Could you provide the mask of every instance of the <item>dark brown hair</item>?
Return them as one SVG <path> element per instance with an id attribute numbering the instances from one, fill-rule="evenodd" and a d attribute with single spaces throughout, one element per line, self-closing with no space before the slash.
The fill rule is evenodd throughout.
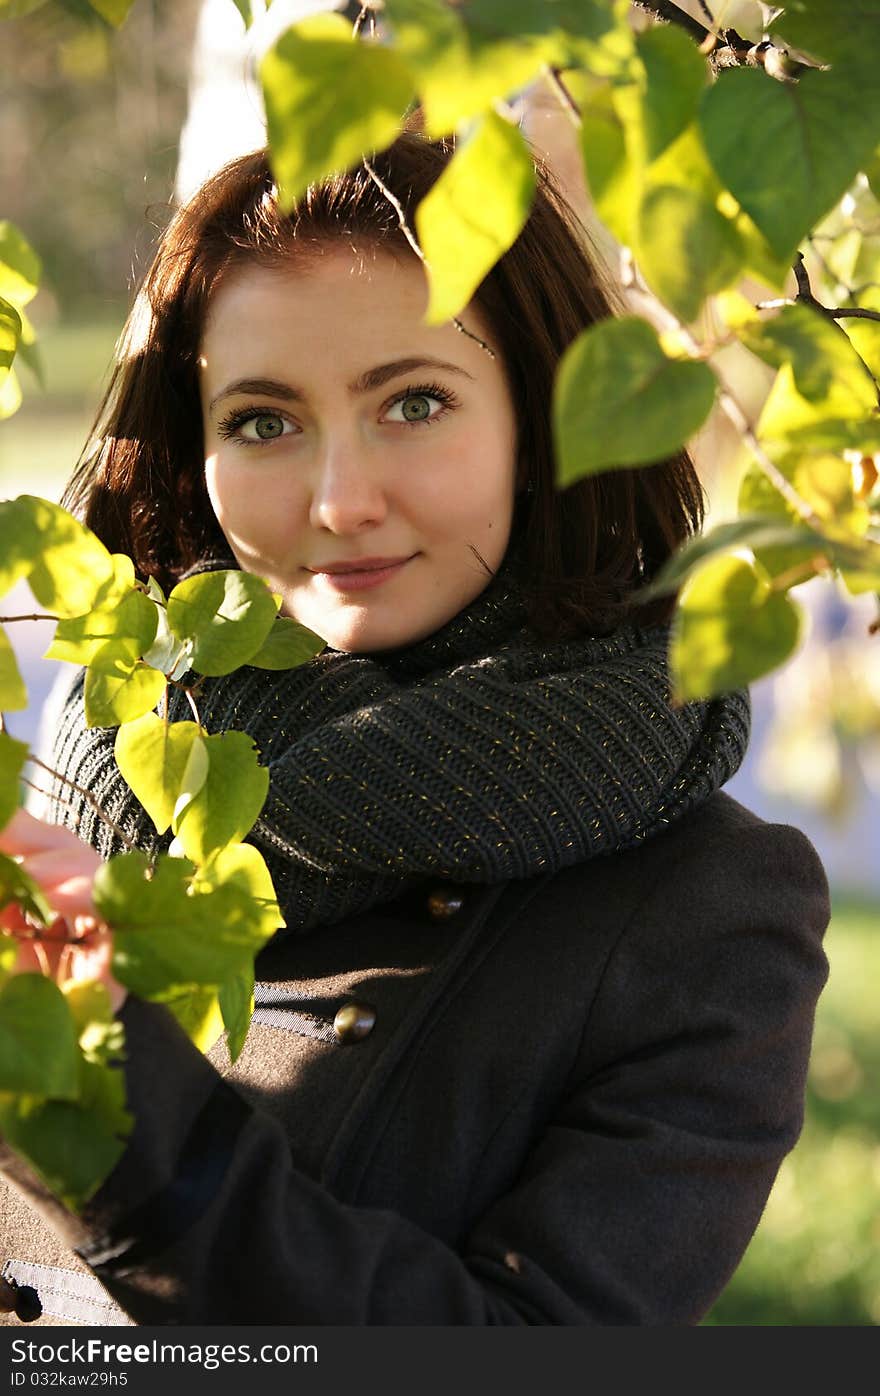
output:
<path id="1" fill-rule="evenodd" d="M 227 549 L 205 488 L 203 432 L 197 373 L 199 347 L 211 295 L 229 269 L 254 261 L 276 266 L 320 243 L 342 239 L 411 256 L 396 210 L 362 164 L 309 189 L 289 216 L 279 210 L 266 152 L 258 151 L 230 162 L 178 210 L 163 235 L 120 341 L 119 354 L 92 433 L 63 501 L 81 515 L 111 550 L 129 553 L 142 577 L 153 576 L 167 589 L 200 558 Z M 649 625 L 669 617 L 674 596 L 641 607 L 633 594 L 702 523 L 704 503 L 699 480 L 686 453 L 649 467 L 609 471 L 556 491 L 550 412 L 554 374 L 562 352 L 583 329 L 613 313 L 587 235 L 540 160 L 536 160 L 537 192 L 524 230 L 477 290 L 474 300 L 490 326 L 505 365 L 518 419 L 520 468 L 532 488 L 518 495 L 513 532 L 521 539 L 530 580 L 530 622 L 537 633 L 549 639 L 583 630 L 606 631 L 627 617 Z M 415 209 L 454 154 L 454 140 L 431 141 L 409 129 L 371 162 L 380 180 L 401 203 L 411 228 Z"/>

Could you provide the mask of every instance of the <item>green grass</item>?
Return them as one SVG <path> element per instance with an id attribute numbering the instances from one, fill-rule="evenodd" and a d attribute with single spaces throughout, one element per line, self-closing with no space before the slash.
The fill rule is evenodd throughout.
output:
<path id="1" fill-rule="evenodd" d="M 828 983 L 820 999 L 809 1076 L 805 1129 L 796 1147 L 783 1164 L 760 1225 L 742 1263 L 705 1322 L 710 1325 L 789 1326 L 873 1326 L 880 1323 L 880 981 L 880 905 L 836 898 L 826 943 L 831 969 Z"/>

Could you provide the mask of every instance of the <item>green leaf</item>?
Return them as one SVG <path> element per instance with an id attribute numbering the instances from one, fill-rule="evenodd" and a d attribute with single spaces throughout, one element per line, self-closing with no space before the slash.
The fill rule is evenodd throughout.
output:
<path id="1" fill-rule="evenodd" d="M 20 230 L 7 220 L 0 220 L 0 296 L 20 309 L 31 301 L 38 288 L 42 270 L 40 259 Z"/>
<path id="2" fill-rule="evenodd" d="M 241 731 L 228 731 L 204 738 L 204 747 L 207 753 L 207 773 L 199 788 L 173 821 L 174 830 L 186 856 L 197 863 L 202 863 L 214 852 L 232 842 L 238 842 L 248 833 L 259 815 L 268 793 L 269 769 L 258 765 L 258 753 L 251 737 Z"/>
<path id="3" fill-rule="evenodd" d="M 638 264 L 651 287 L 684 323 L 690 323 L 696 318 L 706 297 L 719 292 L 737 280 L 743 268 L 745 251 L 735 225 L 721 214 L 713 204 L 697 192 L 681 187 L 666 185 L 649 189 L 641 205 L 635 249 Z"/>
<path id="4" fill-rule="evenodd" d="M 61 988 L 74 1021 L 79 1047 L 87 1063 L 109 1066 L 122 1060 L 124 1055 L 124 1029 L 122 1023 L 115 1018 L 107 988 L 98 980 L 68 980 Z"/>
<path id="5" fill-rule="evenodd" d="M 384 12 L 393 31 L 394 51 L 416 81 L 424 115 L 426 135 L 432 139 L 449 134 L 462 122 L 484 114 L 497 101 L 523 89 L 537 76 L 545 62 L 562 58 L 554 36 L 520 34 L 511 38 L 484 38 L 477 32 L 470 32 L 463 17 L 440 0 L 386 0 Z"/>
<path id="6" fill-rule="evenodd" d="M 6 825 L 20 804 L 20 776 L 28 755 L 28 745 L 13 738 L 5 732 L 0 732 L 0 830 Z"/>
<path id="7" fill-rule="evenodd" d="M 41 926 L 49 925 L 56 917 L 40 887 L 20 865 L 7 855 L 0 853 L 0 910 L 13 901 L 19 906 L 22 912 L 28 915 Z"/>
<path id="8" fill-rule="evenodd" d="M 742 329 L 739 336 L 743 345 L 776 369 L 789 362 L 797 392 L 810 403 L 830 402 L 833 393 L 836 415 L 863 417 L 877 406 L 877 389 L 869 373 L 853 348 L 845 332 L 829 319 L 804 305 L 797 304 L 783 307 L 771 320 L 753 322 Z"/>
<path id="9" fill-rule="evenodd" d="M 286 616 L 276 616 L 268 635 L 260 649 L 248 661 L 249 666 L 271 670 L 282 670 L 297 667 L 325 649 L 325 641 L 306 627 Z"/>
<path id="10" fill-rule="evenodd" d="M 250 28 L 254 21 L 253 8 L 251 0 L 232 0 L 244 23 L 246 30 Z"/>
<path id="11" fill-rule="evenodd" d="M 115 726 L 133 721 L 156 707 L 166 691 L 165 675 L 138 660 L 136 641 L 115 640 L 106 643 L 94 654 L 86 671 L 84 690 L 85 717 L 88 726 Z"/>
<path id="12" fill-rule="evenodd" d="M 46 376 L 44 363 L 38 346 L 32 343 L 28 344 L 23 337 L 18 348 L 18 356 L 21 363 L 27 366 L 41 389 L 46 389 Z"/>
<path id="13" fill-rule="evenodd" d="M 28 699 L 26 689 L 20 673 L 13 648 L 4 630 L 0 627 L 0 710 L 9 711 L 20 711 L 27 707 Z"/>
<path id="14" fill-rule="evenodd" d="M 73 1021 L 63 995 L 53 980 L 41 974 L 25 973 L 11 977 L 0 988 L 0 1091 L 63 1099 L 76 1099 L 79 1090 L 77 1041 Z"/>
<path id="15" fill-rule="evenodd" d="M 80 1210 L 112 1170 L 124 1151 L 123 1130 L 130 1131 L 132 1121 L 121 1103 L 124 1089 L 121 1072 L 80 1062 L 82 1100 L 78 1103 L 55 1100 L 45 1101 L 16 1097 L 0 1101 L 0 1130 L 11 1147 L 28 1161 L 51 1191 L 72 1211 Z"/>
<path id="16" fill-rule="evenodd" d="M 260 73 L 266 109 L 271 160 L 283 208 L 290 208 L 311 185 L 336 172 L 346 171 L 366 156 L 385 149 L 397 136 L 414 94 L 411 76 L 397 55 L 385 47 L 353 37 L 350 26 L 337 14 L 315 14 L 288 29 L 261 62 Z"/>
<path id="17" fill-rule="evenodd" d="M 588 183 L 599 215 L 621 243 L 632 245 L 643 191 L 655 185 L 675 184 L 686 187 L 692 198 L 701 195 L 712 205 L 719 191 L 695 133 L 695 122 L 707 74 L 706 63 L 690 39 L 672 26 L 660 26 L 637 37 L 638 61 L 630 66 L 629 79 L 594 88 L 582 104 L 581 147 Z M 695 167 L 693 153 L 699 148 L 699 163 Z"/>
<path id="18" fill-rule="evenodd" d="M 483 118 L 466 141 L 459 145 L 452 159 L 415 212 L 418 239 L 428 263 L 430 294 L 425 324 L 442 324 L 461 312 L 488 273 L 518 237 L 529 214 L 535 190 L 534 161 L 518 128 L 492 111 Z"/>
<path id="19" fill-rule="evenodd" d="M 82 616 L 59 621 L 52 641 L 45 654 L 45 658 L 88 666 L 100 649 L 109 641 L 124 640 L 132 642 L 131 652 L 139 659 L 149 650 L 155 639 L 158 620 L 158 610 L 154 603 L 140 591 L 132 589 L 111 606 L 104 605 Z"/>
<path id="20" fill-rule="evenodd" d="M 625 127 L 616 106 L 612 89 L 608 86 L 601 88 L 590 96 L 581 109 L 580 147 L 587 181 L 592 199 L 599 216 L 619 242 L 628 246 L 641 192 L 641 169 L 628 153 Z"/>
<path id="21" fill-rule="evenodd" d="M 18 499 L 0 501 L 0 596 L 4 595 L 30 571 L 34 555 L 39 551 L 39 538 L 29 517 L 27 509 L 22 507 Z M 0 699 L 0 709 L 4 706 Z"/>
<path id="22" fill-rule="evenodd" d="M 0 380 L 4 377 L 11 367 L 17 351 L 21 334 L 21 319 L 19 313 L 11 303 L 0 297 Z"/>
<path id="23" fill-rule="evenodd" d="M 227 1035 L 227 1045 L 231 1063 L 235 1063 L 242 1050 L 249 1030 L 254 1008 L 254 977 L 253 966 L 249 965 L 222 984 L 219 996 L 219 1005 Z"/>
<path id="24" fill-rule="evenodd" d="M 783 363 L 763 406 L 757 428 L 757 435 L 771 457 L 780 462 L 792 455 L 798 456 L 805 451 L 840 451 L 848 449 L 870 452 L 880 445 L 880 419 L 874 410 L 866 413 L 862 400 L 862 387 L 858 379 L 835 375 L 824 398 L 811 401 L 798 392 L 791 363 Z"/>
<path id="25" fill-rule="evenodd" d="M 848 68 L 875 69 L 875 55 L 871 39 L 876 35 L 880 19 L 880 0 L 795 0 L 771 21 L 777 40 L 781 37 L 790 44 L 822 61 L 833 62 Z"/>
<path id="26" fill-rule="evenodd" d="M 15 369 L 11 368 L 0 380 L 0 420 L 4 420 L 15 414 L 21 405 L 22 395 L 20 384 Z"/>
<path id="27" fill-rule="evenodd" d="M 675 613 L 669 652 L 674 701 L 678 703 L 714 696 L 746 685 L 781 665 L 796 650 L 803 627 L 803 611 L 783 592 L 774 592 L 755 566 L 739 557 L 727 555 L 711 559 L 687 582 Z"/>
<path id="28" fill-rule="evenodd" d="M 117 856 L 99 868 L 92 888 L 98 914 L 114 927 L 113 973 L 118 980 L 141 997 L 155 998 L 194 984 L 218 988 L 226 979 L 240 971 L 265 940 L 251 910 L 248 899 L 236 886 L 224 885 L 210 891 L 195 891 L 189 884 L 195 869 L 189 860 L 160 856 L 152 878 L 149 874 L 149 862 L 144 854 L 133 853 Z"/>
<path id="29" fill-rule="evenodd" d="M 261 854 L 251 843 L 227 844 L 211 857 L 194 875 L 193 882 L 197 889 L 208 892 L 223 886 L 236 888 L 249 901 L 249 914 L 254 920 L 255 932 L 267 940 L 286 924 L 278 903 L 269 871 Z"/>
<path id="30" fill-rule="evenodd" d="M 0 930 L 0 980 L 4 979 L 12 971 L 16 964 L 19 956 L 19 942 L 13 934 Z"/>
<path id="31" fill-rule="evenodd" d="M 160 1001 L 173 1015 L 181 1027 L 196 1047 L 203 1053 L 209 1052 L 221 1035 L 224 1025 L 218 990 L 213 987 L 188 986 L 184 989 L 161 996 Z"/>
<path id="32" fill-rule="evenodd" d="M 770 547 L 790 549 L 794 553 L 807 548 L 818 555 L 825 553 L 826 541 L 822 535 L 805 524 L 791 524 L 765 512 L 756 512 L 716 526 L 692 538 L 667 561 L 652 581 L 637 592 L 641 603 L 678 590 L 686 579 L 706 561 L 719 553 L 742 547 L 756 550 Z"/>
<path id="33" fill-rule="evenodd" d="M 0 537 L 18 566 L 23 558 L 29 567 L 29 584 L 36 598 L 43 608 L 61 617 L 79 616 L 98 606 L 113 587 L 115 579 L 114 563 L 109 552 L 94 534 L 60 506 L 40 497 L 22 495 L 8 503 L 8 515 L 0 518 Z"/>
<path id="34" fill-rule="evenodd" d="M 680 449 L 706 418 L 713 404 L 716 384 L 711 370 L 702 362 L 667 359 L 651 326 L 642 320 L 627 316 L 589 327 L 566 349 L 557 372 L 554 394 L 553 415 L 559 485 L 563 488 L 581 478 L 604 470 L 659 462 Z"/>
<path id="35" fill-rule="evenodd" d="M 155 640 L 143 656 L 145 662 L 164 673 L 171 681 L 180 680 L 191 668 L 192 641 L 181 641 L 172 633 L 168 624 L 166 598 L 153 577 L 148 579 L 148 594 L 157 607 L 157 628 Z"/>
<path id="36" fill-rule="evenodd" d="M 706 147 L 717 173 L 766 237 L 775 255 L 790 259 L 802 239 L 840 198 L 875 148 L 879 135 L 877 102 L 866 101 L 865 94 L 841 71 L 807 71 L 795 82 L 778 82 L 757 68 L 724 69 L 703 99 L 701 121 Z"/>
<path id="37" fill-rule="evenodd" d="M 867 509 L 855 503 L 851 469 L 841 457 L 818 454 L 799 458 L 781 469 L 799 495 L 819 516 L 830 524 L 864 534 L 868 521 Z M 774 486 L 756 462 L 746 470 L 740 484 L 737 506 L 741 514 L 761 513 L 789 520 L 797 526 L 801 524 L 800 517 Z M 786 545 L 779 547 L 756 545 L 754 555 L 772 578 L 815 559 L 836 553 L 841 544 L 835 539 L 829 551 L 818 533 L 807 545 L 799 549 Z M 853 536 L 850 544 L 859 549 L 862 540 Z"/>
<path id="38" fill-rule="evenodd" d="M 647 165 L 658 158 L 696 119 L 702 95 L 708 80 L 707 62 L 689 36 L 673 25 L 659 25 L 638 36 L 635 46 L 644 66 L 644 76 L 639 84 L 620 93 L 621 99 L 631 101 L 638 94 L 637 110 L 633 112 L 637 128 L 640 159 Z"/>
<path id="39" fill-rule="evenodd" d="M 198 673 L 211 676 L 225 675 L 249 661 L 260 649 L 268 636 L 276 616 L 277 603 L 262 580 L 246 572 L 229 569 L 197 575 L 178 584 L 170 594 L 167 604 L 167 621 L 174 636 L 191 646 L 191 666 Z"/>
<path id="40" fill-rule="evenodd" d="M 564 68 L 582 64 L 591 74 L 617 75 L 625 70 L 634 50 L 632 33 L 627 22 L 628 0 L 546 0 L 537 4 L 532 0 L 469 0 L 459 11 L 472 53 L 476 54 L 501 39 L 522 43 L 526 40 L 552 40 L 553 48 L 548 48 L 546 60 Z"/>
<path id="41" fill-rule="evenodd" d="M 191 754 L 195 748 L 204 755 L 202 783 L 206 775 L 208 762 L 201 729 L 195 722 L 183 721 L 166 723 L 154 713 L 146 714 L 120 727 L 115 739 L 114 755 L 121 774 L 152 820 L 158 833 L 164 833 L 170 827 L 176 811 L 196 794 L 197 770 Z"/>
<path id="42" fill-rule="evenodd" d="M 132 7 L 134 0 L 89 0 L 92 9 L 111 25 L 118 28 L 123 23 Z"/>
<path id="43" fill-rule="evenodd" d="M 863 319 L 852 318 L 842 321 L 841 325 L 857 353 L 875 378 L 880 379 L 880 322 Z"/>

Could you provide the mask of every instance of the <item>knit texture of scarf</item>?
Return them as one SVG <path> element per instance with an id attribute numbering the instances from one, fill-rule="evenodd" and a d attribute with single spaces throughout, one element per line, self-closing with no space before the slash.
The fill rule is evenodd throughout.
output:
<path id="1" fill-rule="evenodd" d="M 482 594 L 435 634 L 404 648 L 367 655 L 329 649 L 295 670 L 271 672 L 245 667 L 228 676 L 205 681 L 197 702 L 202 722 L 211 733 L 237 728 L 250 734 L 271 774 L 269 796 L 250 838 L 266 859 L 290 934 L 337 921 L 399 896 L 425 877 L 483 884 L 535 876 L 629 847 L 657 834 L 723 785 L 740 766 L 748 744 L 750 707 L 744 690 L 673 709 L 669 699 L 667 664 L 669 626 L 643 629 L 629 623 L 605 638 L 585 637 L 550 643 L 535 639 L 525 626 L 522 585 L 507 562 Z M 168 846 L 121 778 L 113 757 L 114 729 L 86 729 L 79 676 L 55 725 L 52 765 L 91 795 L 136 845 L 146 849 Z M 125 846 L 78 792 L 55 781 L 46 817 L 73 828 L 106 858 Z M 191 718 L 184 694 L 173 691 L 171 717 Z"/>

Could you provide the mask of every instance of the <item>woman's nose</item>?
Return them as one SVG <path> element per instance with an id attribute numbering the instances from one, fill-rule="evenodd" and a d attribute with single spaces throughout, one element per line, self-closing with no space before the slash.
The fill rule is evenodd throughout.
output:
<path id="1" fill-rule="evenodd" d="M 380 470 L 365 461 L 366 451 L 353 449 L 350 442 L 348 446 L 328 447 L 316 469 L 310 507 L 310 521 L 313 527 L 326 529 L 337 534 L 349 534 L 382 522 L 387 512 L 386 496 Z"/>

